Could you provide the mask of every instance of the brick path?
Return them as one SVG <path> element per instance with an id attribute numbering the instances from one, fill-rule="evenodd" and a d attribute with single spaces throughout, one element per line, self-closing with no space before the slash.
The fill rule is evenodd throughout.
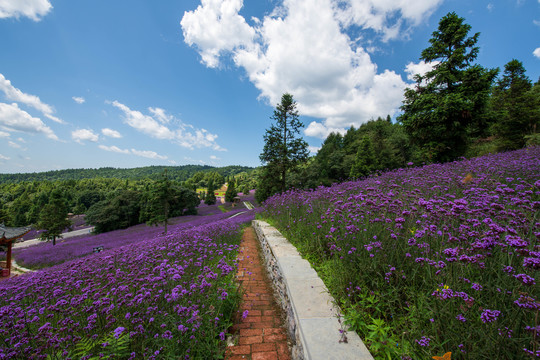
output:
<path id="1" fill-rule="evenodd" d="M 267 278 L 266 272 L 259 251 L 259 245 L 253 228 L 249 227 L 245 231 L 240 246 L 238 273 L 238 280 L 245 292 L 236 324 L 232 328 L 233 334 L 238 334 L 238 343 L 234 346 L 227 348 L 226 360 L 290 360 L 290 352 L 287 341 L 286 331 L 282 324 L 281 311 L 274 299 L 272 289 Z M 244 316 L 246 309 L 248 314 Z"/>

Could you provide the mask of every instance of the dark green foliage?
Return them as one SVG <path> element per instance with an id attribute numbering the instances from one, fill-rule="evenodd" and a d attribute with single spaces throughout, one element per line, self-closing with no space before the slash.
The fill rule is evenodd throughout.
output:
<path id="1" fill-rule="evenodd" d="M 211 180 L 207 188 L 207 193 L 205 199 L 205 204 L 210 205 L 214 205 L 216 202 L 215 189 L 214 184 Z"/>
<path id="2" fill-rule="evenodd" d="M 281 191 L 281 183 L 279 177 L 275 175 L 279 173 L 279 169 L 273 168 L 273 164 L 269 164 L 264 167 L 259 175 L 259 182 L 258 182 L 255 194 L 255 200 L 260 204 L 271 196 Z"/>
<path id="3" fill-rule="evenodd" d="M 433 32 L 429 47 L 422 51 L 420 59 L 432 63 L 436 62 L 434 68 L 423 76 L 417 75 L 415 87 L 406 89 L 402 109 L 403 113 L 399 118 L 413 142 L 421 147 L 426 159 L 430 161 L 447 161 L 452 160 L 464 154 L 469 142 L 469 136 L 481 136 L 485 130 L 486 114 L 485 110 L 491 85 L 497 73 L 496 69 L 487 69 L 471 63 L 477 58 L 479 49 L 476 45 L 480 33 L 468 36 L 471 26 L 464 23 L 464 19 L 452 12 L 441 18 L 437 32 Z"/>
<path id="4" fill-rule="evenodd" d="M 56 239 L 60 237 L 63 231 L 67 228 L 71 226 L 71 221 L 67 219 L 68 214 L 66 201 L 65 200 L 60 192 L 56 191 L 51 196 L 50 202 L 43 206 L 39 214 L 39 219 L 36 225 L 35 225 L 37 229 L 44 230 L 40 235 L 40 239 L 48 241 L 48 240 L 52 240 L 54 246 L 56 243 Z"/>
<path id="5" fill-rule="evenodd" d="M 281 101 L 276 107 L 272 118 L 275 122 L 270 128 L 266 130 L 264 137 L 265 144 L 260 157 L 261 162 L 266 165 L 266 177 L 275 177 L 279 179 L 279 185 L 278 191 L 283 192 L 287 189 L 286 178 L 288 172 L 299 164 L 306 161 L 308 157 L 308 145 L 302 138 L 298 137 L 303 126 L 302 122 L 298 119 L 299 115 L 296 109 L 296 103 L 291 94 L 286 93 L 282 96 Z M 272 190 L 267 194 L 272 195 L 273 187 L 260 184 L 266 187 L 266 190 Z"/>
<path id="6" fill-rule="evenodd" d="M 537 88 L 534 92 L 531 80 L 525 74 L 525 69 L 520 61 L 513 59 L 505 65 L 505 69 L 502 76 L 494 87 L 491 102 L 491 108 L 496 121 L 493 127 L 493 132 L 497 139 L 497 143 L 499 150 L 513 150 L 521 148 L 525 146 L 526 142 L 525 136 L 530 136 L 536 133 L 538 124 L 540 121 L 540 93 Z"/>
<path id="7" fill-rule="evenodd" d="M 225 201 L 228 202 L 233 202 L 235 197 L 237 196 L 237 192 L 234 179 L 230 179 L 228 183 L 228 186 L 225 195 Z"/>
<path id="8" fill-rule="evenodd" d="M 148 186 L 148 188 L 143 193 L 141 203 L 140 222 L 145 222 L 149 225 L 155 225 L 164 224 L 164 232 L 167 233 L 168 218 L 180 216 L 186 214 L 197 214 L 196 208 L 199 204 L 199 199 L 195 191 L 181 187 L 175 182 L 168 179 L 165 171 L 161 179 Z"/>
<path id="9" fill-rule="evenodd" d="M 139 192 L 131 190 L 118 190 L 108 199 L 98 202 L 88 209 L 86 216 L 86 223 L 94 226 L 94 233 L 101 233 L 119 229 L 123 229 L 135 225 L 139 223 L 140 205 L 140 196 Z"/>
<path id="10" fill-rule="evenodd" d="M 348 172 L 344 165 L 344 161 L 346 153 L 344 143 L 344 139 L 342 135 L 338 133 L 330 133 L 322 145 L 315 158 L 318 166 L 319 166 L 319 177 L 322 183 L 329 186 L 332 182 L 344 180 L 348 178 Z"/>
<path id="11" fill-rule="evenodd" d="M 356 156 L 356 161 L 351 169 L 350 176 L 352 178 L 359 178 L 368 176 L 371 172 L 375 171 L 378 167 L 378 161 L 374 151 L 373 144 L 369 136 L 365 135 L 363 137 Z"/>
<path id="12" fill-rule="evenodd" d="M 222 177 L 233 175 L 245 171 L 251 171 L 251 167 L 233 165 L 221 168 L 217 168 L 206 165 L 186 165 L 177 167 L 161 166 L 151 166 L 138 168 L 126 169 L 111 168 L 111 167 L 95 169 L 73 169 L 50 171 L 38 173 L 6 174 L 0 174 L 0 184 L 5 183 L 17 183 L 27 181 L 57 181 L 72 180 L 95 179 L 103 178 L 106 179 L 117 179 L 142 180 L 147 179 L 158 180 L 165 169 L 168 169 L 169 179 L 177 181 L 186 181 L 195 174 L 199 172 L 208 172 L 213 171 L 219 173 Z"/>

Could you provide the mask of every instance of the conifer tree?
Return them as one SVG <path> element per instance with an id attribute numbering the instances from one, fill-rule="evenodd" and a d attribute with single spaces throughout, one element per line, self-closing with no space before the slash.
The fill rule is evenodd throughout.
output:
<path id="1" fill-rule="evenodd" d="M 484 132 L 487 127 L 485 113 L 491 84 L 497 73 L 498 69 L 486 69 L 478 65 L 472 65 L 480 50 L 476 45 L 480 33 L 468 36 L 471 26 L 465 23 L 463 18 L 452 12 L 442 18 L 437 29 L 429 41 L 431 45 L 422 51 L 420 59 L 435 65 L 432 70 L 423 75 L 415 75 L 416 87 L 406 89 L 402 107 L 403 113 L 398 119 L 404 126 L 412 141 L 421 147 L 428 161 L 447 161 L 452 160 L 464 154 L 468 146 L 469 134 L 478 135 Z"/>
<path id="2" fill-rule="evenodd" d="M 205 198 L 205 204 L 210 205 L 214 205 L 216 202 L 215 190 L 213 181 L 211 179 L 208 184 L 206 197 Z"/>
<path id="3" fill-rule="evenodd" d="M 308 157 L 308 145 L 302 138 L 298 137 L 301 129 L 303 125 L 299 118 L 298 112 L 296 108 L 297 105 L 291 94 L 286 93 L 281 97 L 281 102 L 277 105 L 272 118 L 275 122 L 270 128 L 266 130 L 264 137 L 265 144 L 260 157 L 261 162 L 266 165 L 265 174 L 268 176 L 277 178 L 279 182 L 279 191 L 284 192 L 286 189 L 286 180 L 287 172 L 292 169 L 300 163 L 306 161 Z M 264 194 L 272 195 L 274 190 L 266 189 L 261 189 Z M 258 188 L 265 187 L 267 184 L 260 182 Z"/>

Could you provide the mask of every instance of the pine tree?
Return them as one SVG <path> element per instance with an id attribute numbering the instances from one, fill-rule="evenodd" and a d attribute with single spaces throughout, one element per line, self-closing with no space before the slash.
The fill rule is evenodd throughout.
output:
<path id="1" fill-rule="evenodd" d="M 286 189 L 286 178 L 287 172 L 302 162 L 306 161 L 308 157 L 308 145 L 303 139 L 298 137 L 300 130 L 303 126 L 296 109 L 297 105 L 291 94 L 285 93 L 281 99 L 281 103 L 277 105 L 272 118 L 276 122 L 267 130 L 264 136 L 265 145 L 260 156 L 261 163 L 266 164 L 266 174 L 279 179 L 279 191 L 284 192 Z M 273 190 L 269 191 L 270 196 Z"/>
<path id="2" fill-rule="evenodd" d="M 205 198 L 205 204 L 210 205 L 214 205 L 216 202 L 215 190 L 213 181 L 211 179 L 208 184 L 206 197 Z"/>
<path id="3" fill-rule="evenodd" d="M 373 146 L 371 139 L 368 135 L 363 136 L 363 137 L 357 153 L 356 160 L 351 170 L 350 175 L 351 178 L 359 178 L 368 176 L 371 172 L 377 169 L 378 163 Z"/>
<path id="4" fill-rule="evenodd" d="M 525 74 L 525 69 L 520 61 L 513 59 L 505 65 L 505 69 L 503 75 L 498 81 L 493 90 L 491 105 L 493 110 L 493 115 L 496 122 L 493 127 L 494 133 L 498 139 L 498 148 L 501 150 L 512 150 L 522 148 L 525 144 L 525 136 L 534 134 L 536 130 L 536 124 L 540 121 L 536 114 L 538 111 L 538 101 L 535 101 L 532 90 L 532 82 Z"/>
<path id="5" fill-rule="evenodd" d="M 39 219 L 36 225 L 37 228 L 44 230 L 40 235 L 40 240 L 52 240 L 53 246 L 56 245 L 56 239 L 62 237 L 61 235 L 64 230 L 72 225 L 71 221 L 67 218 L 68 214 L 67 206 L 65 200 L 60 193 L 52 192 L 50 201 L 42 209 L 39 214 Z"/>
<path id="6" fill-rule="evenodd" d="M 235 182 L 234 178 L 230 177 L 232 178 L 228 181 L 228 185 L 227 190 L 225 194 L 225 201 L 228 202 L 234 202 L 234 199 L 237 195 L 236 187 L 235 186 Z"/>
<path id="7" fill-rule="evenodd" d="M 452 160 L 464 154 L 469 143 L 469 135 L 478 136 L 486 131 L 485 114 L 491 84 L 497 73 L 497 69 L 488 70 L 480 66 L 472 64 L 478 55 L 479 49 L 476 45 L 480 33 L 468 36 L 471 26 L 464 23 L 464 19 L 453 12 L 443 17 L 439 22 L 439 26 L 429 41 L 431 46 L 422 51 L 420 59 L 433 64 L 433 69 L 422 76 L 416 75 L 416 87 L 406 89 L 402 107 L 403 113 L 398 119 L 404 126 L 412 141 L 422 148 L 428 161 L 447 161 Z"/>

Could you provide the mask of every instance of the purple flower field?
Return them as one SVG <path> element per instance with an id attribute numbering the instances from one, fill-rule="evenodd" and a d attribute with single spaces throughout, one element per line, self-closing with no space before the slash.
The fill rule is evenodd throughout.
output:
<path id="1" fill-rule="evenodd" d="M 218 358 L 223 355 L 225 334 L 241 297 L 235 283 L 236 261 L 242 226 L 253 218 L 254 212 L 250 211 L 230 219 L 213 219 L 213 223 L 201 224 L 191 223 L 170 228 L 170 234 L 161 236 L 155 233 L 141 234 L 137 241 L 105 251 L 0 282 L 0 359 L 82 359 L 99 358 L 136 359 L 177 359 Z M 109 233 L 107 238 L 102 238 L 105 245 L 116 242 L 114 234 Z M 137 231 L 127 233 L 133 236 Z"/>
<path id="2" fill-rule="evenodd" d="M 32 269 L 42 268 L 47 267 L 92 254 L 94 247 L 103 246 L 105 250 L 139 242 L 161 236 L 163 231 L 163 227 L 148 226 L 144 224 L 140 224 L 129 228 L 96 235 L 81 236 L 58 240 L 54 247 L 51 242 L 45 242 L 41 244 L 25 248 L 14 249 L 13 254 L 15 261 L 20 265 Z M 213 206 L 201 207 L 198 215 L 184 216 L 172 219 L 169 228 L 171 233 L 198 226 L 215 222 L 229 217 L 235 214 L 247 210 L 244 208 L 239 208 L 223 214 L 217 207 Z"/>
<path id="3" fill-rule="evenodd" d="M 396 170 L 360 181 L 345 183 L 309 191 L 291 191 L 267 200 L 262 215 L 282 231 L 299 249 L 318 271 L 346 314 L 345 320 L 364 340 L 376 358 L 409 359 L 426 359 L 452 352 L 452 359 L 527 359 L 540 357 L 540 216 L 540 148 L 536 147 L 450 163 Z"/>

